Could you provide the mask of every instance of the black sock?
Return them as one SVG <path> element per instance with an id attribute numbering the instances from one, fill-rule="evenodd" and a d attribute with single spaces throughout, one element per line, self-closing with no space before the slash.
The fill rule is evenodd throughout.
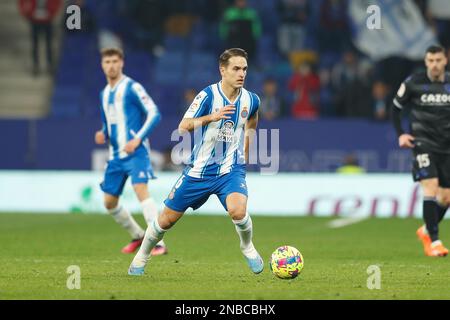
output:
<path id="1" fill-rule="evenodd" d="M 448 206 L 445 206 L 437 202 L 438 221 L 439 222 L 441 222 L 445 216 L 446 212 L 448 208 Z"/>
<path id="2" fill-rule="evenodd" d="M 432 197 L 424 197 L 423 206 L 423 218 L 425 222 L 427 230 L 431 239 L 433 242 L 438 240 L 438 206 L 436 200 L 436 198 Z"/>

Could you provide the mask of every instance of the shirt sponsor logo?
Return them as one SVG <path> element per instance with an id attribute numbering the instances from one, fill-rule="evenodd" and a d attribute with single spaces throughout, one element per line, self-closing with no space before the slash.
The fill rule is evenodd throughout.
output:
<path id="1" fill-rule="evenodd" d="M 450 103 L 450 94 L 423 94 L 421 97 L 421 102 L 425 104 L 446 104 Z"/>
<path id="2" fill-rule="evenodd" d="M 199 93 L 195 98 L 193 102 L 190 106 L 188 110 L 188 112 L 195 113 L 199 108 L 201 104 L 201 102 L 205 96 L 205 94 L 203 93 Z"/>
<path id="3" fill-rule="evenodd" d="M 117 112 L 115 107 L 114 104 L 109 104 L 108 107 L 108 120 L 110 123 L 111 124 L 117 124 L 118 121 L 117 116 Z"/>
<path id="4" fill-rule="evenodd" d="M 196 112 L 198 110 L 199 106 L 200 105 L 196 102 L 194 102 L 194 104 L 193 102 L 189 108 L 189 112 Z"/>
<path id="5" fill-rule="evenodd" d="M 226 121 L 220 129 L 218 133 L 217 141 L 229 143 L 234 141 L 234 122 L 232 121 Z"/>

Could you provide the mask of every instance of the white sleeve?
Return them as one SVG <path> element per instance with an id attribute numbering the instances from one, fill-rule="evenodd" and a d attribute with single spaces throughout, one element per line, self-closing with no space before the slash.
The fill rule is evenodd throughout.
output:
<path id="1" fill-rule="evenodd" d="M 147 93 L 145 89 L 139 83 L 135 83 L 131 86 L 136 98 L 137 98 L 138 102 L 142 109 L 147 115 L 146 121 L 142 127 L 136 135 L 138 137 L 143 140 L 152 130 L 159 122 L 161 117 L 158 108 L 151 97 Z"/>
<path id="2" fill-rule="evenodd" d="M 196 118 L 205 115 L 206 110 L 208 109 L 208 105 L 207 101 L 209 100 L 208 94 L 204 91 L 201 91 L 196 97 L 189 107 L 184 116 L 184 118 Z"/>

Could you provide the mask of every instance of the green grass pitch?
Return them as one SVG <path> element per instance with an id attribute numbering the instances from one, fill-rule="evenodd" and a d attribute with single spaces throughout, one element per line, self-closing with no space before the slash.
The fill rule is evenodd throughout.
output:
<path id="1" fill-rule="evenodd" d="M 423 256 L 421 244 L 415 238 L 415 231 L 421 222 L 414 219 L 371 219 L 339 229 L 330 229 L 327 225 L 331 218 L 269 217 L 253 217 L 254 227 L 254 242 L 265 261 L 265 270 L 260 275 L 252 275 L 240 252 L 238 238 L 231 220 L 225 216 L 204 216 L 190 215 L 183 218 L 165 237 L 169 250 L 169 255 L 152 258 L 143 277 L 131 277 L 127 275 L 127 269 L 133 256 L 120 254 L 121 247 L 129 241 L 128 235 L 107 215 L 60 215 L 0 214 L 0 299 L 214 299 L 235 300 L 250 299 L 450 299 L 450 258 L 431 258 Z M 279 280 L 269 272 L 268 261 L 271 252 L 279 246 L 285 244 L 297 247 L 304 256 L 305 266 L 300 276 L 293 280 Z M 367 268 L 371 265 L 379 265 L 381 272 L 381 288 L 372 290 L 367 289 Z M 81 289 L 69 290 L 66 285 L 68 277 L 67 268 L 72 265 L 80 266 L 81 273 Z M 450 244 L 450 223 L 444 221 L 441 225 L 441 237 L 444 243 Z M 138 221 L 143 225 L 143 217 L 137 216 Z"/>

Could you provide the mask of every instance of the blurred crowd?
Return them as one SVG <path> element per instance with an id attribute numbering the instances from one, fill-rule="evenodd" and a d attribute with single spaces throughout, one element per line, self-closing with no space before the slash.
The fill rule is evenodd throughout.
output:
<path id="1" fill-rule="evenodd" d="M 273 0 L 268 11 L 261 10 L 260 6 L 268 6 L 269 1 L 231 0 L 71 0 L 18 0 L 21 13 L 30 21 L 33 46 L 34 75 L 40 71 L 37 46 L 41 37 L 46 40 L 48 69 L 54 69 L 54 59 L 51 51 L 54 21 L 57 11 L 72 4 L 80 6 L 82 13 L 82 32 L 98 33 L 101 44 L 105 46 L 118 42 L 124 46 L 146 50 L 153 59 L 159 59 L 172 49 L 166 46 L 168 34 L 186 38 L 189 34 L 197 33 L 192 39 L 199 41 L 201 49 L 218 55 L 226 47 L 242 47 L 249 53 L 250 73 L 255 73 L 259 79 L 252 82 L 257 88 L 248 87 L 259 94 L 262 102 L 260 111 L 262 118 L 269 120 L 286 117 L 302 119 L 315 119 L 325 117 L 357 117 L 383 121 L 388 120 L 391 101 L 401 81 L 409 74 L 422 66 L 423 61 L 412 61 L 402 57 L 391 57 L 374 62 L 355 48 L 352 42 L 352 29 L 348 14 L 348 0 Z M 450 7 L 447 0 L 413 0 L 424 18 L 434 31 L 441 45 L 450 49 Z M 185 107 L 202 87 L 188 87 L 179 93 L 183 100 L 182 105 L 177 112 L 182 113 Z"/>

